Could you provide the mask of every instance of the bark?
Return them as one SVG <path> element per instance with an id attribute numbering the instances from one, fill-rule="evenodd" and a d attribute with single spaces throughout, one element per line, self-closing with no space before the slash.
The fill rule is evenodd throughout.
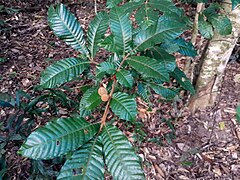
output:
<path id="1" fill-rule="evenodd" d="M 232 23 L 232 33 L 226 36 L 222 36 L 217 33 L 215 33 L 213 38 L 210 40 L 208 48 L 205 55 L 199 75 L 196 82 L 196 87 L 197 93 L 191 98 L 189 104 L 189 108 L 193 114 L 197 109 L 202 109 L 208 106 L 212 106 L 216 100 L 217 96 L 219 93 L 222 82 L 225 69 L 234 48 L 240 35 L 240 8 L 234 9 L 236 10 L 231 11 L 231 1 L 227 0 L 223 7 L 225 11 L 229 13 L 228 17 L 229 17 Z"/>

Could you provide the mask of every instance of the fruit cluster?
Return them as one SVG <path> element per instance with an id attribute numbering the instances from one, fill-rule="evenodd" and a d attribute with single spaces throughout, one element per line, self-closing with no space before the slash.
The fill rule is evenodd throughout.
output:
<path id="1" fill-rule="evenodd" d="M 98 93 L 101 97 L 101 100 L 105 102 L 107 102 L 109 98 L 108 92 L 106 88 L 105 87 L 101 87 L 98 89 Z"/>

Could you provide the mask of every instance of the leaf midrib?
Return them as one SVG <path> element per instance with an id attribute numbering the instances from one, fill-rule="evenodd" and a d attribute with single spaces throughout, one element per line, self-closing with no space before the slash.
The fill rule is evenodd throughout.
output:
<path id="1" fill-rule="evenodd" d="M 117 149 L 113 139 L 112 138 L 112 137 L 109 131 L 108 130 L 107 126 L 105 126 L 106 131 L 112 144 L 113 148 L 114 148 L 116 153 L 118 154 L 117 159 L 119 159 L 122 168 L 120 168 L 126 170 L 124 172 L 129 172 L 128 169 L 126 169 L 126 167 L 123 162 L 124 161 L 126 160 L 122 160 L 124 159 L 120 158 L 121 156 L 119 155 L 121 155 L 119 150 Z M 129 149 L 130 151 L 132 150 L 130 149 Z"/>
<path id="2" fill-rule="evenodd" d="M 88 54 L 88 52 L 86 48 L 81 46 L 81 41 L 79 41 L 75 35 L 67 25 L 64 20 L 63 18 L 65 18 L 60 15 L 62 14 L 59 14 L 55 11 L 58 16 L 58 17 L 64 25 L 69 31 L 71 34 L 71 35 L 74 39 L 75 40 L 77 41 L 80 48 L 80 51 L 81 49 L 84 53 L 85 51 L 85 54 Z M 66 10 L 66 12 L 67 10 L 70 15 L 72 19 L 73 18 L 75 22 L 74 24 L 77 23 L 79 23 L 73 15 L 72 16 L 71 12 L 69 12 L 66 7 L 62 7 Z M 81 28 L 81 25 L 79 24 L 80 26 L 80 31 L 84 34 Z M 85 41 L 83 42 L 84 44 L 85 46 Z"/>
<path id="3" fill-rule="evenodd" d="M 131 117 L 130 121 L 132 118 L 132 114 L 131 114 L 129 110 L 128 112 L 128 109 L 123 105 L 122 105 L 121 101 L 120 101 L 115 97 L 117 96 L 113 96 L 112 99 L 116 101 L 118 102 L 116 103 L 119 103 L 123 108 L 124 109 L 125 109 L 130 116 Z"/>
<path id="4" fill-rule="evenodd" d="M 172 28 L 171 27 L 165 30 L 166 31 L 157 32 L 152 35 L 151 35 L 143 41 L 138 45 L 137 45 L 135 49 L 137 49 L 151 39 L 155 37 L 161 35 L 159 34 L 166 33 L 168 31 L 174 31 L 176 29 L 182 29 L 178 27 Z"/>
<path id="5" fill-rule="evenodd" d="M 85 126 L 70 132 L 70 133 L 62 135 L 62 136 L 55 137 L 51 139 L 47 139 L 47 141 L 45 141 L 42 143 L 40 143 L 36 145 L 30 147 L 24 150 L 27 150 L 41 146 L 42 146 L 49 143 L 49 142 L 51 143 L 58 139 L 61 139 L 65 137 L 75 133 L 79 131 L 81 131 L 92 126 L 94 126 L 98 124 L 100 123 L 98 123 L 90 124 L 89 122 L 89 124 Z"/>
<path id="6" fill-rule="evenodd" d="M 128 58 L 128 60 L 136 62 L 142 65 L 146 66 L 151 69 L 162 77 L 164 77 L 160 74 L 162 73 L 160 73 L 155 69 L 148 65 L 143 62 L 130 58 Z M 150 77 L 152 77 L 151 75 Z"/>
<path id="7" fill-rule="evenodd" d="M 77 64 L 70 66 L 69 66 L 63 70 L 62 71 L 58 71 L 57 73 L 52 76 L 50 76 L 47 80 L 40 84 L 43 85 L 47 83 L 57 76 L 65 71 L 66 71 L 75 67 L 86 64 L 90 64 L 92 62 L 88 61 L 84 61 L 82 62 L 81 62 Z M 76 60 L 78 59 L 73 58 Z M 83 70 L 85 68 L 84 66 Z"/>

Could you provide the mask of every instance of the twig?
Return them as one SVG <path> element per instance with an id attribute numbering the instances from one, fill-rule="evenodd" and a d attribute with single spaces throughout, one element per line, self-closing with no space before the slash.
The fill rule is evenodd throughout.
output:
<path id="1" fill-rule="evenodd" d="M 194 24 L 193 22 L 192 32 L 191 41 L 194 46 L 196 43 L 197 36 L 198 32 L 198 21 L 199 15 L 203 9 L 204 7 L 204 3 L 198 3 L 197 6 L 197 11 L 195 17 Z M 185 74 L 188 74 L 189 72 L 189 70 L 191 62 L 189 58 L 185 65 L 184 70 Z"/>
<path id="2" fill-rule="evenodd" d="M 112 75 L 114 76 L 110 79 L 113 79 L 113 82 L 110 94 L 109 93 L 109 98 L 106 106 L 105 109 L 103 116 L 101 120 L 101 126 L 99 131 L 101 131 L 103 127 L 104 125 L 105 127 L 106 120 L 109 110 L 110 106 L 110 102 L 112 98 L 112 96 L 114 92 L 115 87 L 117 82 L 116 75 Z M 123 59 L 118 68 L 117 67 L 117 72 L 120 71 L 121 68 L 124 63 L 127 59 L 129 57 L 130 53 L 128 53 Z"/>
<path id="3" fill-rule="evenodd" d="M 94 1 L 95 5 L 94 3 L 95 14 L 97 15 L 97 0 Z"/>
<path id="4" fill-rule="evenodd" d="M 117 80 L 116 81 L 116 77 L 114 74 L 113 79 L 113 83 L 109 97 L 107 104 L 105 108 L 105 110 L 103 116 L 101 120 L 101 126 L 99 131 L 101 131 L 103 127 L 104 126 L 105 126 L 107 116 L 109 111 L 110 103 L 112 96 L 113 95 Z"/>

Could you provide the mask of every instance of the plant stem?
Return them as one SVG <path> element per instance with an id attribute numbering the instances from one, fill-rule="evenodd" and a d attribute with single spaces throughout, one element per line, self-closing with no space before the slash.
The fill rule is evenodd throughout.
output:
<path id="1" fill-rule="evenodd" d="M 120 69 L 124 63 L 127 59 L 130 54 L 129 52 L 123 59 L 118 68 L 117 71 L 120 71 Z"/>
<path id="2" fill-rule="evenodd" d="M 115 74 L 113 77 L 113 82 L 110 94 L 109 93 L 109 98 L 106 106 L 105 109 L 103 116 L 101 120 L 101 124 L 100 131 L 101 131 L 106 122 L 106 119 L 109 111 L 110 105 L 110 103 L 112 96 L 113 95 L 117 80 Z"/>
<path id="3" fill-rule="evenodd" d="M 117 82 L 116 75 L 115 75 L 111 78 L 113 79 L 113 83 L 111 88 L 111 92 L 110 92 L 108 101 L 106 106 L 105 109 L 104 113 L 101 120 L 101 124 L 99 132 L 102 131 L 103 126 L 105 126 L 106 120 L 109 110 L 110 106 L 110 102 L 112 98 L 112 96 L 114 92 L 115 87 Z M 125 61 L 127 60 L 128 56 L 130 56 L 130 53 L 128 53 L 123 59 L 118 68 L 117 67 L 117 71 L 121 71 L 120 70 Z"/>

